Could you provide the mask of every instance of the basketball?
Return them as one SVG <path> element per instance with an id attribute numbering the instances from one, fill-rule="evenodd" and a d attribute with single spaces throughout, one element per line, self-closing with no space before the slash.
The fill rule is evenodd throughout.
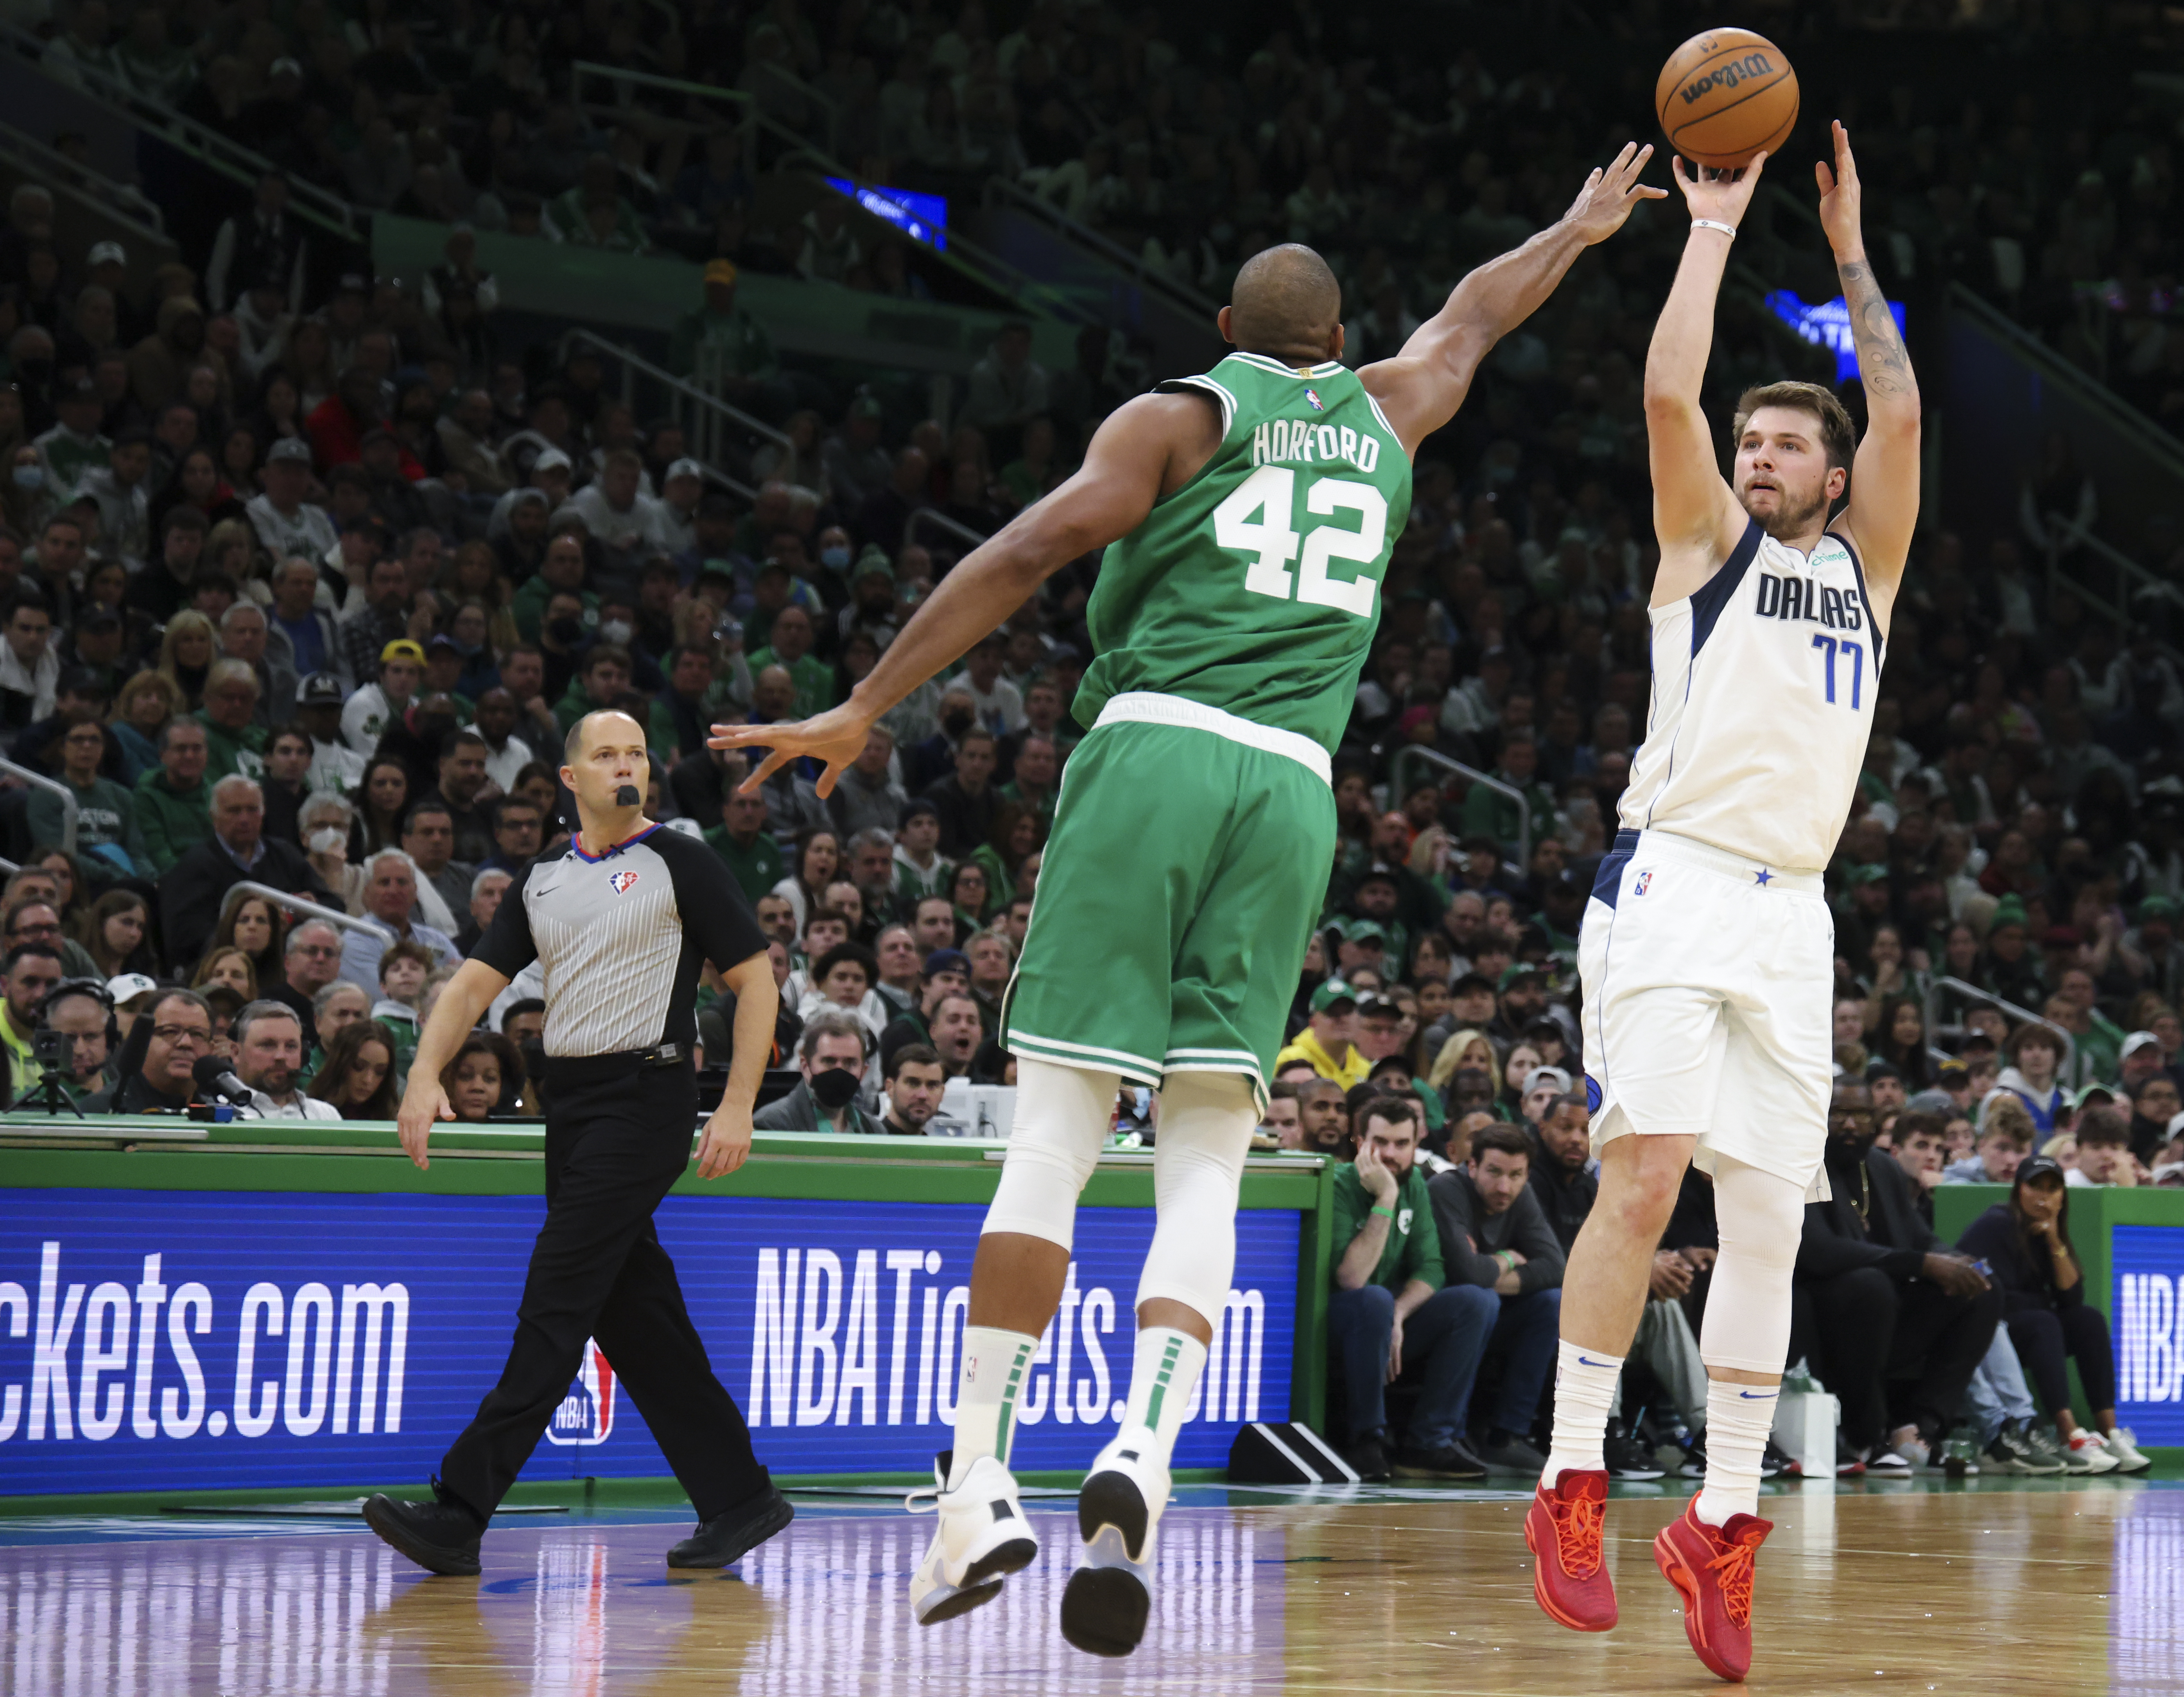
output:
<path id="1" fill-rule="evenodd" d="M 1799 98 L 1797 75 L 1780 49 L 1753 31 L 1725 27 L 1704 32 L 1685 42 L 1666 62 L 1656 86 L 1656 111 L 1671 148 L 1698 164 L 1721 169 L 1741 168 L 1762 149 L 1774 151 L 1788 138 L 1798 115 Z"/>

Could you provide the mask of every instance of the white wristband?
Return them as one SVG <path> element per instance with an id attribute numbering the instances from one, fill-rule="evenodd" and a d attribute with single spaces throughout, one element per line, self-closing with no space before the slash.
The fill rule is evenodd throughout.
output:
<path id="1" fill-rule="evenodd" d="M 1706 219 L 1694 219 L 1691 222 L 1691 228 L 1715 231 L 1726 236 L 1734 241 L 1738 234 L 1736 226 L 1724 222 Z"/>

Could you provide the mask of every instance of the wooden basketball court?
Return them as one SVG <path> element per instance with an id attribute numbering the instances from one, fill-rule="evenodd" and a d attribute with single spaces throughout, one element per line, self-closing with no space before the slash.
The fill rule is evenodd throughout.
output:
<path id="1" fill-rule="evenodd" d="M 905 1588 L 933 1524 L 883 1499 L 802 1497 L 796 1525 L 729 1575 L 668 1577 L 660 1555 L 687 1521 L 659 1510 L 503 1518 L 488 1538 L 482 1579 L 426 1577 L 352 1522 L 168 1517 L 0 1520 L 0 1691 L 27 1697 L 593 1697 L 593 1694 L 834 1697 L 834 1694 L 1167 1692 L 1598 1694 L 1702 1691 L 1716 1685 L 1686 1650 L 1674 1595 L 1652 1567 L 1647 1540 L 1685 1501 L 1685 1488 L 1619 1499 L 1608 1520 L 1624 1621 L 1614 1633 L 1585 1638 L 1552 1627 L 1532 1603 L 1519 1493 L 1384 1489 L 1338 1496 L 1189 1488 L 1164 1520 L 1156 1612 L 1145 1646 L 1129 1661 L 1107 1663 L 1070 1650 L 1052 1625 L 1074 1546 L 1067 1499 L 1033 1503 L 1047 1552 L 993 1607 L 929 1631 L 911 1623 Z M 1779 1527 L 1759 1563 L 1760 1647 L 1752 1688 L 1773 1693 L 2173 1694 L 2184 1689 L 2184 1488 L 2149 1481 L 2014 1482 L 1981 1479 L 1958 1485 L 1796 1485 L 1763 1501 Z"/>

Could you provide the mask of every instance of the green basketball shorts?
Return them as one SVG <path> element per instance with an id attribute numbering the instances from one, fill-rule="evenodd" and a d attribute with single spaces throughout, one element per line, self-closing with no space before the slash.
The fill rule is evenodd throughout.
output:
<path id="1" fill-rule="evenodd" d="M 1325 898 L 1336 842 L 1334 805 L 1318 745 L 1170 695 L 1117 695 L 1068 761 L 1024 948 L 1002 1011 L 1006 1044 L 1016 1055 L 1116 1073 L 1153 1087 L 1169 1071 L 1231 1071 L 1250 1077 L 1262 1110 L 1312 926 Z M 1317 758 L 1316 769 L 1279 747 Z"/>

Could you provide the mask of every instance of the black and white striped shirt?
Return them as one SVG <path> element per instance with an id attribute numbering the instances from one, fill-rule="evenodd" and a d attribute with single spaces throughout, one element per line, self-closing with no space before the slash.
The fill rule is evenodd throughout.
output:
<path id="1" fill-rule="evenodd" d="M 747 899 L 724 862 L 705 843 L 656 824 L 595 858 L 573 843 L 560 859 L 533 860 L 508 892 L 472 957 L 510 978 L 536 959 L 544 969 L 545 1048 L 550 1057 L 577 1058 L 646 1049 L 662 1043 L 694 1043 L 695 991 L 704 960 L 726 971 L 766 949 Z"/>

